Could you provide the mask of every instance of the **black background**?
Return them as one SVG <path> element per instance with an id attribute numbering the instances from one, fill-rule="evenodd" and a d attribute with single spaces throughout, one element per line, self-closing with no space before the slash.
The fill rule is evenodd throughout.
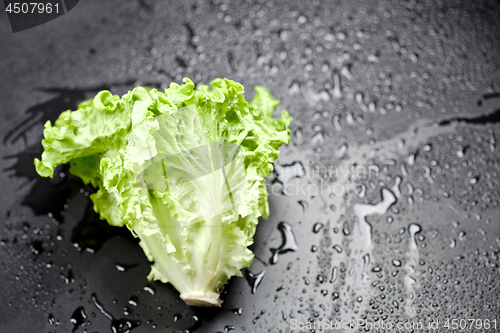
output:
<path id="1" fill-rule="evenodd" d="M 499 194 L 500 12 L 498 1 L 245 1 L 239 2 L 203 1 L 166 2 L 142 0 L 138 1 L 81 1 L 71 12 L 40 26 L 13 35 L 6 14 L 0 14 L 0 93 L 2 185 L 0 211 L 0 332 L 111 332 L 113 327 L 135 326 L 131 332 L 216 331 L 289 332 L 291 322 L 362 319 L 372 322 L 404 322 L 478 318 L 499 320 Z M 301 177 L 283 181 L 293 187 L 316 185 L 320 179 L 333 185 L 341 179 L 321 173 L 332 166 L 375 165 L 378 172 L 373 178 L 352 180 L 356 186 L 344 195 L 270 194 L 271 217 L 259 224 L 253 249 L 257 257 L 244 278 L 233 278 L 225 289 L 223 307 L 209 310 L 186 307 L 171 286 L 145 280 L 150 267 L 135 239 L 126 230 L 109 227 L 94 214 L 87 195 L 94 189 L 85 187 L 62 168 L 54 180 L 39 179 L 31 162 L 41 154 L 42 124 L 105 88 L 120 94 L 138 84 L 162 88 L 187 76 L 204 85 L 216 77 L 228 77 L 244 84 L 249 100 L 255 85 L 267 86 L 294 118 L 291 144 L 283 149 L 270 183 L 287 177 L 280 165 Z M 401 195 L 388 211 L 367 217 L 374 234 L 371 248 L 355 236 L 360 223 L 354 212 L 355 205 L 380 203 L 382 188 L 393 189 L 399 175 Z M 278 226 L 284 220 L 294 231 L 300 250 L 281 254 L 277 264 L 270 264 L 272 250 L 279 247 L 283 238 Z M 248 272 L 257 273 L 266 272 L 255 293 L 251 293 Z M 412 252 L 409 227 L 413 222 L 421 227 L 415 238 L 417 250 Z M 363 281 L 361 271 L 366 253 L 370 259 Z M 329 283 L 334 266 L 339 270 L 336 281 Z M 325 225 L 318 233 L 312 232 L 316 222 Z"/>

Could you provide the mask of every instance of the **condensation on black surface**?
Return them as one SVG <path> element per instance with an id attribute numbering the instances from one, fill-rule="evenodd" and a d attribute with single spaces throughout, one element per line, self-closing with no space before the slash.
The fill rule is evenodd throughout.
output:
<path id="1" fill-rule="evenodd" d="M 2 64 L 2 181 L 5 185 L 0 244 L 2 263 L 0 278 L 9 287 L 0 289 L 0 331 L 93 332 L 122 331 L 269 332 L 310 331 L 299 324 L 362 319 L 368 323 L 423 323 L 468 318 L 498 320 L 500 229 L 499 225 L 500 177 L 498 109 L 500 105 L 499 59 L 500 7 L 495 1 L 385 1 L 374 3 L 366 1 L 243 2 L 235 4 L 218 0 L 205 2 L 191 1 L 175 5 L 143 0 L 134 2 L 80 3 L 70 14 L 23 34 L 2 35 Z M 31 163 L 41 152 L 42 124 L 104 88 L 120 95 L 138 84 L 163 88 L 173 81 L 180 82 L 185 75 L 202 84 L 216 77 L 227 77 L 243 83 L 250 98 L 254 84 L 267 86 L 294 118 L 291 144 L 283 148 L 268 183 L 271 217 L 259 224 L 252 250 L 257 256 L 242 278 L 233 278 L 224 290 L 222 308 L 200 309 L 186 307 L 172 286 L 146 280 L 150 265 L 135 240 L 125 228 L 112 228 L 94 214 L 88 196 L 93 190 L 72 177 L 63 167 L 52 180 L 38 178 Z"/>

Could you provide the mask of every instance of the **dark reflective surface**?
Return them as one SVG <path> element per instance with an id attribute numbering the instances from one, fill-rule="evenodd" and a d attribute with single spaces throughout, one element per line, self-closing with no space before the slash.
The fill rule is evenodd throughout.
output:
<path id="1" fill-rule="evenodd" d="M 81 2 L 70 13 L 36 28 L 12 35 L 5 15 L 0 15 L 0 65 L 2 196 L 0 227 L 0 332 L 229 332 L 307 332 L 306 323 L 361 321 L 360 331 L 376 323 L 418 325 L 439 322 L 439 331 L 452 319 L 482 319 L 473 323 L 477 331 L 500 330 L 499 304 L 500 200 L 500 127 L 497 116 L 500 105 L 500 42 L 500 7 L 496 1 L 385 1 L 378 3 L 363 1 L 249 2 L 191 1 L 175 5 L 143 0 L 134 2 Z M 205 84 L 215 77 L 228 77 L 244 84 L 250 100 L 253 85 L 265 85 L 294 118 L 291 144 L 283 148 L 268 183 L 271 217 L 259 224 L 252 249 L 257 257 L 241 278 L 233 278 L 225 288 L 222 308 L 210 309 L 188 308 L 170 285 L 146 281 L 150 266 L 136 240 L 125 228 L 110 227 L 94 213 L 88 195 L 93 191 L 61 168 L 51 180 L 38 177 L 31 162 L 41 154 L 42 124 L 105 88 L 119 95 L 139 84 L 160 88 L 186 77 Z"/>

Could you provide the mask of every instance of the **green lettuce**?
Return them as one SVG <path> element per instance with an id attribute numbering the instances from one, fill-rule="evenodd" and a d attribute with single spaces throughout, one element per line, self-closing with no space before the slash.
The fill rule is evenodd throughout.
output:
<path id="1" fill-rule="evenodd" d="M 81 103 L 75 111 L 63 111 L 53 126 L 49 121 L 45 124 L 42 159 L 35 159 L 36 170 L 41 176 L 51 177 L 56 166 L 70 162 L 70 172 L 96 188 L 97 192 L 90 196 L 96 212 L 111 225 L 128 227 L 131 232 L 140 239 L 140 244 L 152 265 L 148 279 L 171 283 L 180 293 L 180 297 L 189 305 L 204 306 L 216 306 L 220 304 L 219 293 L 231 276 L 241 276 L 241 269 L 250 265 L 254 255 L 247 247 L 252 244 L 259 217 L 267 218 L 269 214 L 265 177 L 273 170 L 273 162 L 278 158 L 280 146 L 289 142 L 291 116 L 283 110 L 279 119 L 273 118 L 273 112 L 279 104 L 264 87 L 255 86 L 255 96 L 249 104 L 244 98 L 244 90 L 242 84 L 226 79 L 217 79 L 211 82 L 212 90 L 204 85 L 196 87 L 190 79 L 185 78 L 182 85 L 173 83 L 163 92 L 145 87 L 137 87 L 120 97 L 103 90 L 92 99 Z"/>

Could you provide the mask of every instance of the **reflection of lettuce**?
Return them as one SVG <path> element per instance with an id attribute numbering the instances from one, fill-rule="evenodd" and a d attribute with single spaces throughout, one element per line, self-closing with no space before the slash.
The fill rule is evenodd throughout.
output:
<path id="1" fill-rule="evenodd" d="M 141 239 L 140 243 L 150 261 L 154 261 L 149 278 L 171 283 L 181 293 L 180 297 L 190 305 L 214 306 L 219 304 L 219 293 L 229 278 L 234 275 L 241 276 L 240 270 L 251 263 L 253 255 L 247 247 L 252 243 L 258 218 L 269 215 L 266 189 L 264 179 L 272 170 L 272 162 L 278 158 L 278 148 L 289 141 L 291 116 L 284 110 L 278 120 L 271 116 L 278 103 L 264 87 L 255 87 L 255 97 L 249 105 L 245 100 L 242 85 L 225 78 L 212 81 L 212 91 L 206 86 L 200 86 L 195 90 L 191 80 L 185 79 L 183 85 L 172 84 L 164 93 L 138 86 L 121 98 L 103 90 L 94 99 L 81 103 L 77 110 L 63 112 L 52 127 L 50 122 L 45 123 L 42 160 L 35 159 L 36 170 L 41 176 L 51 177 L 57 165 L 70 162 L 70 172 L 99 189 L 91 197 L 96 211 L 113 226 L 126 226 Z"/>

